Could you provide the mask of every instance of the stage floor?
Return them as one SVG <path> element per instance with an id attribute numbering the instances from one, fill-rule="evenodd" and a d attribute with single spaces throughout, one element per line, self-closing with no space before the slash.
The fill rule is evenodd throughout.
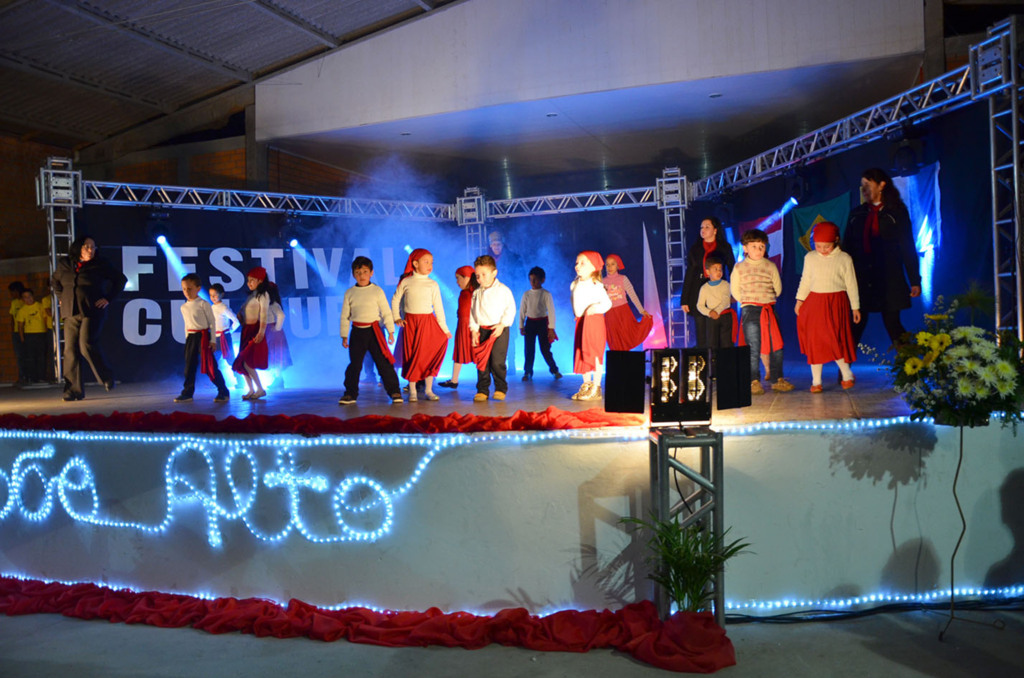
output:
<path id="1" fill-rule="evenodd" d="M 604 407 L 603 401 L 574 401 L 570 397 L 579 387 L 580 377 L 571 374 L 558 381 L 547 375 L 537 376 L 532 382 L 523 382 L 518 374 L 509 377 L 510 387 L 506 401 L 474 402 L 475 380 L 465 379 L 456 390 L 436 388 L 440 401 L 391 404 L 380 385 L 363 383 L 357 404 L 341 406 L 336 403 L 342 392 L 341 388 L 270 388 L 266 398 L 253 402 L 242 400 L 243 390 L 233 390 L 229 403 L 214 403 L 215 390 L 208 383 L 200 382 L 195 398 L 191 403 L 173 403 L 180 390 L 180 382 L 174 381 L 135 383 L 119 383 L 114 391 L 106 393 L 100 385 L 87 386 L 85 400 L 68 403 L 62 401 L 60 387 L 0 388 L 0 413 L 35 414 L 99 414 L 143 412 L 211 414 L 221 419 L 231 416 L 243 419 L 250 414 L 289 415 L 309 414 L 344 419 L 373 415 L 409 417 L 417 413 L 440 416 L 452 413 L 502 417 L 520 411 L 541 412 L 552 406 L 570 413 Z M 886 374 L 875 365 L 855 366 L 857 382 L 853 389 L 844 392 L 837 383 L 835 368 L 825 370 L 825 392 L 818 394 L 809 393 L 810 375 L 806 363 L 786 363 L 786 372 L 796 389 L 788 393 L 774 393 L 769 389 L 764 396 L 754 396 L 750 407 L 713 413 L 713 423 L 722 426 L 748 425 L 774 421 L 851 420 L 884 418 L 909 415 L 911 411 L 892 389 Z"/>

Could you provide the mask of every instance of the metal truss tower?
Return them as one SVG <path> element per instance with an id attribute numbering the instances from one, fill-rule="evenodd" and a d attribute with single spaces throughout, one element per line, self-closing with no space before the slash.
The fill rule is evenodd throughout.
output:
<path id="1" fill-rule="evenodd" d="M 681 295 L 685 277 L 686 259 L 686 240 L 685 236 L 687 197 L 687 181 L 678 168 L 666 168 L 656 185 L 657 204 L 663 214 L 666 246 L 667 276 L 666 288 L 668 297 L 666 301 L 667 316 L 666 318 L 668 345 L 675 347 L 690 347 L 690 335 L 687 315 L 681 307 Z"/>

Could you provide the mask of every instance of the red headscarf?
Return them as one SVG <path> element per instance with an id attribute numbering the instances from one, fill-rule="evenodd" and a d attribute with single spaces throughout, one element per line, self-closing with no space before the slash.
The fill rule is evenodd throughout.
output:
<path id="1" fill-rule="evenodd" d="M 267 280 L 267 270 L 263 267 L 254 267 L 247 273 L 247 277 L 251 277 L 257 279 L 261 282 Z"/>
<path id="2" fill-rule="evenodd" d="M 413 263 L 426 255 L 432 255 L 429 250 L 422 248 L 417 248 L 411 252 L 407 260 L 403 274 L 400 277 L 400 281 L 414 273 Z"/>
<path id="3" fill-rule="evenodd" d="M 839 230 L 837 225 L 831 222 L 823 221 L 815 225 L 813 231 L 813 239 L 815 244 L 824 243 L 835 243 L 839 237 Z"/>
<path id="4" fill-rule="evenodd" d="M 456 270 L 456 274 L 468 278 L 472 278 L 475 273 L 475 270 L 472 266 L 466 265 L 460 267 Z"/>
<path id="5" fill-rule="evenodd" d="M 585 256 L 594 267 L 596 271 L 600 271 L 604 264 L 604 260 L 598 252 L 594 251 L 582 251 L 579 255 Z"/>
<path id="6" fill-rule="evenodd" d="M 618 271 L 624 270 L 624 266 L 622 261 L 620 257 L 616 254 L 608 254 L 607 259 L 614 261 L 617 266 Z"/>

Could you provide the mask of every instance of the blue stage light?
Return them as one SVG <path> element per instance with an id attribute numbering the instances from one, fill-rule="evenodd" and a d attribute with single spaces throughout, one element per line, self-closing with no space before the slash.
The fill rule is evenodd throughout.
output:
<path id="1" fill-rule="evenodd" d="M 159 235 L 156 240 L 157 243 L 161 245 L 165 245 L 167 242 L 166 237 L 163 235 Z"/>
<path id="2" fill-rule="evenodd" d="M 289 246 L 293 248 L 295 248 L 299 246 L 299 244 L 298 240 L 293 238 L 289 242 Z"/>

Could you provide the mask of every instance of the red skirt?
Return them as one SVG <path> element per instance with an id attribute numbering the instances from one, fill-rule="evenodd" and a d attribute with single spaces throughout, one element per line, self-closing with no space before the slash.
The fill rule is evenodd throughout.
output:
<path id="1" fill-rule="evenodd" d="M 284 330 L 276 330 L 268 326 L 265 336 L 268 353 L 268 365 L 279 370 L 283 370 L 289 367 L 293 364 Z"/>
<path id="2" fill-rule="evenodd" d="M 454 347 L 453 362 L 459 364 L 466 364 L 474 362 L 472 342 L 472 335 L 467 322 L 459 322 L 456 329 Z"/>
<path id="3" fill-rule="evenodd" d="M 427 377 L 437 376 L 447 351 L 448 339 L 433 314 L 406 314 L 404 330 L 401 334 L 402 344 L 402 377 L 412 382 L 419 381 Z"/>
<path id="4" fill-rule="evenodd" d="M 240 374 L 246 374 L 244 364 L 256 369 L 268 369 L 268 352 L 266 336 L 262 342 L 254 342 L 259 330 L 259 323 L 243 324 L 239 352 L 232 365 L 232 370 Z"/>
<path id="5" fill-rule="evenodd" d="M 612 350 L 623 351 L 631 350 L 642 343 L 650 333 L 653 325 L 653 316 L 643 316 L 638 322 L 634 317 L 627 304 L 613 306 L 605 315 L 605 321 L 608 347 Z"/>
<path id="6" fill-rule="evenodd" d="M 605 315 L 601 314 L 593 314 L 576 318 L 574 341 L 574 372 L 578 374 L 594 371 L 603 361 L 606 339 Z"/>
<path id="7" fill-rule="evenodd" d="M 236 356 L 234 349 L 234 345 L 233 338 L 230 333 L 226 331 L 222 331 L 217 333 L 220 351 L 221 351 L 222 357 L 229 365 L 233 362 Z"/>
<path id="8" fill-rule="evenodd" d="M 843 291 L 830 293 L 810 293 L 804 302 L 797 317 L 797 328 L 801 352 L 807 356 L 808 364 L 822 364 L 841 359 L 849 363 L 854 362 L 856 357 L 851 325 L 851 310 L 847 293 Z"/>

